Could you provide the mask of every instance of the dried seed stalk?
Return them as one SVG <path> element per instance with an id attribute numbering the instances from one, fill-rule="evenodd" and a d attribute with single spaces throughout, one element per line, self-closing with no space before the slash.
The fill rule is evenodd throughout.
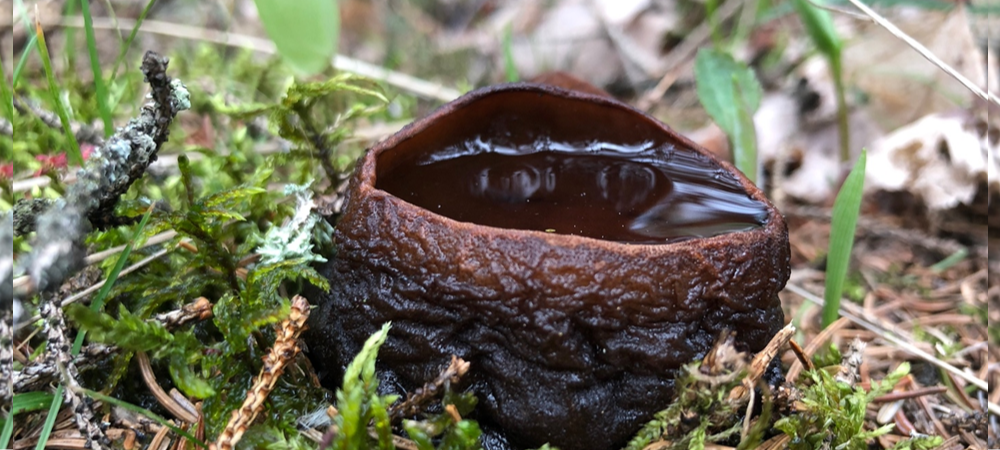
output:
<path id="1" fill-rule="evenodd" d="M 210 450 L 230 450 L 234 448 L 248 427 L 262 410 L 264 402 L 287 365 L 292 361 L 299 352 L 298 338 L 303 330 L 310 311 L 308 301 L 299 295 L 292 299 L 290 315 L 279 325 L 275 344 L 264 358 L 264 365 L 255 381 L 242 406 L 237 410 L 233 411 L 231 419 L 215 443 L 210 445 Z"/>

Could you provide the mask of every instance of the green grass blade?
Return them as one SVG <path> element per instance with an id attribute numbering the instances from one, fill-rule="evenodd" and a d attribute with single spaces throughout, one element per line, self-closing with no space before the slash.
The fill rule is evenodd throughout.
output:
<path id="1" fill-rule="evenodd" d="M 53 398 L 52 394 L 45 392 L 28 392 L 14 395 L 12 403 L 12 414 L 18 414 L 24 412 L 30 412 L 44 409 L 51 404 Z M 0 448 L 7 448 L 1 446 Z"/>
<path id="2" fill-rule="evenodd" d="M 105 136 L 110 136 L 114 131 L 114 127 L 110 108 L 108 104 L 108 92 L 102 74 L 97 47 L 92 18 L 89 6 L 89 0 L 80 0 L 81 11 L 83 18 L 89 57 L 95 85 L 96 101 L 104 126 Z"/>
<path id="3" fill-rule="evenodd" d="M 93 399 L 108 404 L 114 405 L 144 416 L 164 426 L 198 446 L 202 448 L 209 448 L 204 442 L 198 439 L 188 432 L 178 427 L 171 422 L 156 414 L 146 409 L 97 392 L 83 388 L 80 388 L 79 392 Z"/>
<path id="4" fill-rule="evenodd" d="M 95 311 L 99 311 L 103 308 L 105 301 L 129 257 L 134 245 L 140 238 L 152 212 L 151 207 L 142 218 L 136 229 L 116 262 L 105 283 L 94 297 L 91 303 L 91 310 Z M 78 354 L 85 338 L 86 332 L 82 330 L 77 334 L 72 350 L 73 355 Z"/>
<path id="5" fill-rule="evenodd" d="M 157 0 L 150 0 L 142 11 L 137 19 L 133 28 L 128 37 L 125 41 L 123 46 L 115 63 L 111 76 L 109 80 L 109 84 L 113 83 L 116 79 L 119 67 L 124 60 L 144 20 Z"/>
<path id="6" fill-rule="evenodd" d="M 66 54 L 68 65 L 67 73 L 75 73 L 76 67 L 76 41 L 77 31 L 75 27 L 70 27 L 63 31 L 66 40 L 65 47 L 67 49 Z M 64 17 L 73 17 L 76 13 L 76 2 L 72 1 L 67 1 L 62 13 Z"/>
<path id="7" fill-rule="evenodd" d="M 504 30 L 502 41 L 503 56 L 503 60 L 506 78 L 507 82 L 515 82 L 519 81 L 519 75 L 514 62 L 512 36 L 512 28 L 509 24 Z"/>
<path id="8" fill-rule="evenodd" d="M 41 56 L 46 77 L 53 106 L 62 123 L 63 130 L 67 140 L 68 148 L 66 152 L 69 160 L 76 165 L 83 166 L 83 158 L 79 145 L 71 128 L 68 115 L 59 95 L 60 89 L 54 77 L 50 59 L 41 25 L 36 18 L 35 27 L 35 36 L 37 36 L 39 44 L 38 49 Z"/>
<path id="9" fill-rule="evenodd" d="M 38 450 L 44 450 L 55 423 L 60 407 L 63 401 L 65 387 L 60 384 L 56 389 L 53 395 L 49 409 L 35 448 Z"/>
<path id="10" fill-rule="evenodd" d="M 32 34 L 28 42 L 25 47 L 24 51 L 20 57 L 18 62 L 14 70 L 12 78 L 12 87 L 16 86 L 25 65 L 31 54 L 33 54 L 37 46 L 37 35 Z"/>
<path id="11" fill-rule="evenodd" d="M 54 396 L 47 392 L 26 392 L 28 393 L 16 394 L 13 397 L 11 410 L 4 419 L 2 429 L 0 433 L 0 448 L 11 448 L 9 444 L 13 431 L 13 419 L 17 414 L 42 410 L 51 407 Z"/>
<path id="12" fill-rule="evenodd" d="M 13 431 L 13 420 L 14 414 L 10 413 L 3 419 L 3 424 L 2 431 L 0 431 L 0 448 L 12 448 L 9 444 Z"/>
<path id="13" fill-rule="evenodd" d="M 856 226 L 862 200 L 866 162 L 866 151 L 863 150 L 851 172 L 846 179 L 837 196 L 833 207 L 830 242 L 827 263 L 823 313 L 822 318 L 824 327 L 828 326 L 839 317 L 840 302 L 852 251 Z"/>
<path id="14" fill-rule="evenodd" d="M 5 69 L 3 64 L 0 64 L 0 82 L 0 99 L 3 103 L 4 112 L 7 119 L 13 123 L 14 117 L 12 86 L 8 84 Z"/>
<path id="15" fill-rule="evenodd" d="M 809 2 L 811 0 L 793 0 L 793 5 L 800 17 L 807 32 L 819 51 L 829 58 L 835 55 L 839 56 L 842 47 L 842 43 L 834 26 L 832 18 L 828 11 L 818 8 Z M 822 5 L 822 0 L 812 0 Z"/>
<path id="16" fill-rule="evenodd" d="M 37 38 L 35 34 L 30 32 L 32 25 L 25 7 L 21 0 L 16 0 L 15 6 L 22 21 L 30 37 L 21 55 L 13 73 L 11 87 L 16 87 L 24 67 L 30 55 L 33 54 L 37 46 Z"/>

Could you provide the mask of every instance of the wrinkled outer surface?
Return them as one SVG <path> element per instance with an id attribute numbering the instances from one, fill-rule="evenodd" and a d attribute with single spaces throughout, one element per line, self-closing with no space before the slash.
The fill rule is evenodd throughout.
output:
<path id="1" fill-rule="evenodd" d="M 545 86 L 516 84 L 475 91 L 416 122 L 370 150 L 357 166 L 334 238 L 339 252 L 324 268 L 333 288 L 314 313 L 309 345 L 312 359 L 329 387 L 339 387 L 344 367 L 382 323 L 392 320 L 393 328 L 378 357 L 386 389 L 411 390 L 434 378 L 454 353 L 472 364 L 466 381 L 479 397 L 477 417 L 488 433 L 483 444 L 494 449 L 536 447 L 548 442 L 565 450 L 618 448 L 671 400 L 674 374 L 681 365 L 702 357 L 722 330 L 734 330 L 747 350 L 760 351 L 784 322 L 777 295 L 789 276 L 787 229 L 782 218 L 761 192 L 726 162 L 717 163 L 734 175 L 752 197 L 767 204 L 771 216 L 760 229 L 663 245 L 630 245 L 575 236 L 493 228 L 451 220 L 411 205 L 375 187 L 378 174 L 417 153 L 434 151 L 458 134 L 493 133 L 492 124 L 526 114 L 532 118 L 526 126 L 602 139 L 609 141 L 651 138 L 676 142 L 681 151 L 705 152 L 653 119 L 615 100 Z"/>

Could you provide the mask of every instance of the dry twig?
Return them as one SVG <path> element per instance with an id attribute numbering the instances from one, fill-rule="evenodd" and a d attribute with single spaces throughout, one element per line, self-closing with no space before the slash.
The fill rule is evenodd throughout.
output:
<path id="1" fill-rule="evenodd" d="M 210 450 L 231 450 L 237 444 L 248 427 L 262 410 L 264 402 L 288 364 L 301 352 L 298 343 L 298 337 L 304 329 L 305 323 L 308 318 L 310 310 L 308 301 L 300 296 L 295 296 L 292 301 L 290 315 L 278 326 L 275 344 L 264 358 L 264 366 L 247 395 L 243 405 L 239 409 L 234 411 L 227 425 L 216 441 L 210 445 Z"/>
<path id="2" fill-rule="evenodd" d="M 991 101 L 1000 107 L 1000 98 L 993 94 L 986 92 L 939 58 L 924 46 L 901 30 L 888 20 L 883 17 L 859 0 L 848 0 L 873 20 L 877 24 L 883 27 L 894 36 L 903 41 L 925 58 L 939 68 L 958 81 L 970 91 L 979 97 L 986 101 Z"/>
<path id="3" fill-rule="evenodd" d="M 441 393 L 452 384 L 458 383 L 461 378 L 468 372 L 471 364 L 456 356 L 452 355 L 451 363 L 440 373 L 436 379 L 413 392 L 408 395 L 406 400 L 391 407 L 389 411 L 389 415 L 393 420 L 397 420 L 418 414 L 427 404 L 431 400 Z"/>

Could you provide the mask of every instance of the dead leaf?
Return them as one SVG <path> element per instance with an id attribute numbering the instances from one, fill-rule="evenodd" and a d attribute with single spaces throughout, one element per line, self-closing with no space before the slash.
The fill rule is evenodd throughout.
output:
<path id="1" fill-rule="evenodd" d="M 968 204 L 972 202 L 980 182 L 987 177 L 989 155 L 997 153 L 996 145 L 989 143 L 986 133 L 980 135 L 975 123 L 976 119 L 965 112 L 932 114 L 898 130 L 873 143 L 869 154 L 866 181 L 866 190 L 908 191 L 921 198 L 930 210 L 948 209 L 961 203 Z M 995 175 L 989 182 L 995 183 Z"/>

